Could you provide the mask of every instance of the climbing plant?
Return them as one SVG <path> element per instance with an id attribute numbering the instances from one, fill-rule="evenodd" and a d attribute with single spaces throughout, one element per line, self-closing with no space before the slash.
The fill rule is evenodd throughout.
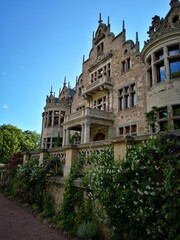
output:
<path id="1" fill-rule="evenodd" d="M 178 230 L 180 226 L 178 219 L 179 199 L 179 186 L 178 181 L 180 162 L 180 142 L 178 137 L 169 134 L 165 134 L 149 140 L 139 145 L 133 145 L 128 149 L 126 158 L 120 163 L 114 162 L 111 155 L 99 155 L 97 159 L 98 164 L 86 175 L 86 181 L 89 187 L 92 191 L 89 197 L 94 201 L 98 200 L 106 213 L 109 220 L 110 226 L 114 230 L 113 239 L 143 240 L 146 239 L 166 239 L 179 239 Z"/>

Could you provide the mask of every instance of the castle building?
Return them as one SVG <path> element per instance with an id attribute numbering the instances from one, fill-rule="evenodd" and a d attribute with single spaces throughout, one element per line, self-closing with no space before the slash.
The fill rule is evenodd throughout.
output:
<path id="1" fill-rule="evenodd" d="M 93 142 L 106 140 L 128 135 L 129 136 L 144 135 L 161 131 L 169 130 L 177 134 L 180 130 L 180 2 L 177 0 L 171 0 L 170 5 L 170 9 L 164 19 L 158 16 L 152 17 L 152 26 L 149 27 L 149 39 L 144 45 L 141 52 L 139 46 L 138 33 L 136 33 L 135 42 L 131 40 L 126 40 L 126 31 L 124 21 L 122 25 L 122 31 L 116 36 L 111 32 L 110 19 L 107 20 L 107 24 L 103 23 L 100 13 L 98 24 L 98 28 L 92 37 L 92 47 L 89 53 L 88 59 L 83 58 L 82 68 L 82 72 L 76 80 L 76 84 L 75 88 L 71 89 L 70 84 L 66 85 L 66 78 L 64 81 L 64 85 L 57 98 L 51 89 L 50 94 L 47 98 L 43 114 L 41 142 L 41 148 L 47 149 L 72 144 L 86 144 Z"/>

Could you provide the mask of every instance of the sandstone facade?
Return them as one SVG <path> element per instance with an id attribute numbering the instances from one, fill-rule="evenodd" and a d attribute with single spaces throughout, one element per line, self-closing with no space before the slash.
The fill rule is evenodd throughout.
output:
<path id="1" fill-rule="evenodd" d="M 70 86 L 64 79 L 64 85 L 57 98 L 53 95 L 52 90 L 47 98 L 43 114 L 41 148 L 51 148 L 73 144 L 85 144 L 110 139 L 112 140 L 122 136 L 127 136 L 145 135 L 148 133 L 154 133 L 168 129 L 177 133 L 180 129 L 180 2 L 177 0 L 170 1 L 170 10 L 164 18 L 156 16 L 152 19 L 152 25 L 149 29 L 149 39 L 140 53 L 138 35 L 136 32 L 136 41 L 126 40 L 126 30 L 123 22 L 122 31 L 116 36 L 111 32 L 109 18 L 106 25 L 102 20 L 100 15 L 97 29 L 92 38 L 92 47 L 90 51 L 88 60 L 83 59 L 82 73 L 76 80 L 76 86 L 72 90 Z"/>

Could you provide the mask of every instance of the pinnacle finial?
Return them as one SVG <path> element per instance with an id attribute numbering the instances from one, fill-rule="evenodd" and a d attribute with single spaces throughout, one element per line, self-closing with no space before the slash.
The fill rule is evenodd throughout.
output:
<path id="1" fill-rule="evenodd" d="M 66 84 L 66 75 L 64 78 L 64 87 Z"/>
<path id="2" fill-rule="evenodd" d="M 52 92 L 52 87 L 51 85 L 50 95 L 52 95 L 53 91 Z"/>
<path id="3" fill-rule="evenodd" d="M 83 64 L 85 60 L 85 55 L 83 55 Z"/>
<path id="4" fill-rule="evenodd" d="M 108 27 L 110 24 L 110 17 L 108 15 Z"/>
<path id="5" fill-rule="evenodd" d="M 140 49 L 140 45 L 138 36 L 138 32 L 136 32 L 136 52 L 139 53 Z"/>
<path id="6" fill-rule="evenodd" d="M 136 32 L 136 44 L 139 40 L 138 35 L 138 32 Z"/>
<path id="7" fill-rule="evenodd" d="M 122 31 L 126 30 L 125 29 L 125 21 L 123 19 L 122 26 Z"/>
<path id="8" fill-rule="evenodd" d="M 99 15 L 99 21 L 98 22 L 99 24 L 102 23 L 101 12 Z"/>

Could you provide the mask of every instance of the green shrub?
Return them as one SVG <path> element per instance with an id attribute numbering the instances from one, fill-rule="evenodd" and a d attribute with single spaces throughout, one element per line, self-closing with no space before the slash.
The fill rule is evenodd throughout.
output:
<path id="1" fill-rule="evenodd" d="M 83 222 L 83 223 L 79 225 L 77 232 L 77 236 L 82 240 L 90 240 L 96 235 L 97 229 L 96 225 L 92 222 Z"/>
<path id="2" fill-rule="evenodd" d="M 45 158 L 40 166 L 37 160 L 30 160 L 23 164 L 17 167 L 15 175 L 11 170 L 10 176 L 13 173 L 13 183 L 10 190 L 14 197 L 25 203 L 28 203 L 32 207 L 34 211 L 41 213 L 43 217 L 52 217 L 55 213 L 53 201 L 48 191 L 50 181 L 51 177 L 63 174 L 62 173 L 62 170 L 64 163 L 60 161 L 56 158 L 48 157 L 46 160 Z"/>
<path id="3" fill-rule="evenodd" d="M 139 145 L 133 145 L 128 149 L 126 159 L 119 164 L 113 161 L 113 157 L 107 151 L 98 155 L 96 160 L 97 164 L 86 176 L 86 181 L 87 185 L 91 191 L 89 196 L 93 202 L 98 200 L 107 215 L 111 226 L 114 231 L 113 239 L 120 239 L 127 238 L 128 240 L 161 239 L 166 239 L 171 240 L 178 239 L 178 230 L 180 223 L 178 214 L 180 205 L 179 196 L 179 186 L 178 182 L 180 162 L 180 145 L 179 138 L 169 134 L 165 134 L 149 140 Z"/>

